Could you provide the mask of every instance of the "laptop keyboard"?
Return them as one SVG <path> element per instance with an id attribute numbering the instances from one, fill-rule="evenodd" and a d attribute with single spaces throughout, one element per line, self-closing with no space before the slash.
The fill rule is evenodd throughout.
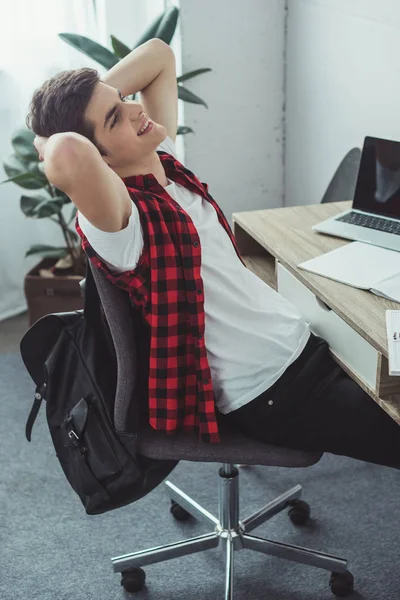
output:
<path id="1" fill-rule="evenodd" d="M 394 221 L 380 217 L 364 214 L 362 214 L 352 211 L 336 219 L 336 220 L 359 226 L 373 229 L 397 235 L 400 235 L 400 222 Z"/>

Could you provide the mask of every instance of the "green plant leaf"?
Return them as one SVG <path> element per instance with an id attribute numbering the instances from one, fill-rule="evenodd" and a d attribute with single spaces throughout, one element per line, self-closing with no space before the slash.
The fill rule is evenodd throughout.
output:
<path id="1" fill-rule="evenodd" d="M 162 13 L 162 14 L 154 19 L 136 43 L 134 47 L 135 48 L 155 37 L 155 34 L 164 16 L 165 12 Z"/>
<path id="2" fill-rule="evenodd" d="M 55 214 L 59 214 L 63 206 L 63 200 L 57 199 L 53 199 L 48 201 L 44 204 L 38 206 L 36 212 L 36 218 L 45 218 Z"/>
<path id="3" fill-rule="evenodd" d="M 29 162 L 18 156 L 13 154 L 6 158 L 3 162 L 3 167 L 6 173 L 10 178 L 20 174 L 28 172 Z"/>
<path id="4" fill-rule="evenodd" d="M 58 213 L 61 211 L 64 202 L 58 198 L 54 199 L 42 194 L 37 194 L 29 196 L 22 195 L 20 201 L 20 206 L 22 211 L 27 217 L 34 218 L 45 218 Z"/>
<path id="5" fill-rule="evenodd" d="M 117 57 L 121 59 L 128 55 L 131 51 L 126 45 L 115 37 L 116 36 L 111 35 L 111 41 L 114 52 Z"/>
<path id="6" fill-rule="evenodd" d="M 189 90 L 184 87 L 180 85 L 178 85 L 178 98 L 184 101 L 191 103 L 204 105 L 207 109 L 208 108 L 207 104 L 204 101 Z"/>
<path id="7" fill-rule="evenodd" d="M 197 76 L 206 72 L 212 71 L 212 69 L 210 68 L 201 68 L 196 70 L 195 70 L 182 75 L 178 77 L 177 78 L 177 82 L 180 83 L 184 81 Z"/>
<path id="8" fill-rule="evenodd" d="M 68 248 L 62 247 L 57 247 L 45 245 L 32 245 L 25 254 L 25 257 L 36 254 L 41 254 L 43 258 L 64 258 L 68 253 Z"/>
<path id="9" fill-rule="evenodd" d="M 11 142 L 14 149 L 17 155 L 21 157 L 25 160 L 30 161 L 34 160 L 38 157 L 38 153 L 33 144 L 35 138 L 35 134 L 28 129 L 17 129 L 12 135 Z"/>
<path id="10" fill-rule="evenodd" d="M 13 182 L 25 189 L 39 189 L 43 188 L 46 184 L 46 179 L 40 177 L 40 176 L 30 172 L 24 172 L 26 173 L 19 174 L 15 176 L 1 182 L 1 184 L 9 182 Z"/>
<path id="11" fill-rule="evenodd" d="M 28 171 L 37 175 L 42 176 L 43 172 L 39 170 L 39 163 L 44 161 L 39 161 L 39 157 L 38 160 L 32 161 L 29 162 L 28 167 Z"/>
<path id="12" fill-rule="evenodd" d="M 119 62 L 119 59 L 109 50 L 98 43 L 82 35 L 66 33 L 59 33 L 58 36 L 63 40 L 78 50 L 94 60 L 106 68 L 110 69 Z"/>
<path id="13" fill-rule="evenodd" d="M 71 222 L 75 219 L 77 211 L 77 208 L 74 204 L 71 213 L 71 215 L 67 223 L 68 227 L 69 226 Z"/>
<path id="14" fill-rule="evenodd" d="M 67 228 L 67 230 L 71 238 L 75 241 L 77 241 L 79 237 L 77 232 L 76 231 L 69 228 Z"/>
<path id="15" fill-rule="evenodd" d="M 54 188 L 56 192 L 56 195 L 51 198 L 54 200 L 55 200 L 59 201 L 62 206 L 63 206 L 72 202 L 71 201 L 69 197 L 64 193 L 56 188 Z"/>
<path id="16" fill-rule="evenodd" d="M 54 186 L 53 186 L 55 197 L 63 201 L 64 204 L 68 204 L 72 202 L 71 201 L 69 197 L 65 193 Z"/>
<path id="17" fill-rule="evenodd" d="M 191 132 L 194 133 L 193 129 L 187 126 L 182 126 L 178 125 L 177 131 L 177 135 L 189 133 Z"/>
<path id="18" fill-rule="evenodd" d="M 162 39 L 165 43 L 170 44 L 176 29 L 177 22 L 179 14 L 179 10 L 176 6 L 172 6 L 165 11 L 161 21 L 154 35 L 154 37 Z"/>
<path id="19" fill-rule="evenodd" d="M 28 196 L 22 195 L 20 199 L 20 207 L 25 216 L 30 217 L 34 217 L 34 212 L 37 207 L 42 203 L 49 201 L 50 198 L 46 195 L 39 194 L 35 195 Z"/>

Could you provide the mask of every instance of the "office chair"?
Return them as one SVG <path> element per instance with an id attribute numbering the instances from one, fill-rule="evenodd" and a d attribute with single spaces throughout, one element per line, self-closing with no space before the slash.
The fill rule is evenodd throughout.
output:
<path id="1" fill-rule="evenodd" d="M 332 178 L 321 200 L 321 203 L 336 202 L 348 200 L 353 200 L 355 191 L 357 178 L 361 157 L 361 148 L 355 147 L 348 152 L 342 160 Z"/>
<path id="2" fill-rule="evenodd" d="M 170 511 L 177 520 L 185 520 L 191 515 L 211 527 L 212 532 L 185 540 L 111 558 L 114 572 L 122 573 L 121 584 L 129 592 L 139 591 L 145 583 L 145 574 L 143 566 L 191 554 L 219 546 L 225 552 L 226 562 L 225 585 L 225 600 L 234 600 L 234 551 L 248 549 L 332 571 L 329 584 L 333 593 L 338 596 L 345 596 L 353 591 L 353 575 L 346 569 L 347 561 L 336 556 L 251 535 L 251 531 L 283 510 L 289 507 L 289 516 L 294 524 L 306 524 L 310 514 L 309 505 L 300 499 L 302 492 L 302 485 L 297 485 L 267 504 L 263 508 L 244 519 L 239 519 L 239 472 L 234 464 L 298 467 L 311 466 L 320 460 L 322 453 L 303 452 L 265 444 L 246 436 L 222 422 L 219 427 L 221 438 L 220 444 L 208 444 L 200 441 L 192 434 L 183 431 L 172 437 L 149 426 L 143 426 L 138 434 L 138 447 L 140 453 L 151 458 L 182 460 L 194 462 L 215 462 L 221 465 L 218 471 L 219 513 L 216 517 L 168 480 L 164 482 L 171 501 Z M 89 261 L 115 348 L 117 363 L 117 384 L 114 413 L 115 426 L 119 427 L 123 423 L 134 391 L 131 365 L 134 355 L 134 329 L 125 325 L 130 322 L 131 305 L 127 294 L 115 286 Z M 80 285 L 84 290 L 84 279 Z"/>

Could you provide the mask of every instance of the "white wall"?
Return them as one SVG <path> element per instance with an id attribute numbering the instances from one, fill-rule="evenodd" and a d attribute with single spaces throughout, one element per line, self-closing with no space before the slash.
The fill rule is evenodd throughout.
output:
<path id="1" fill-rule="evenodd" d="M 288 0 L 286 147 L 286 205 L 310 204 L 319 202 L 338 164 L 350 148 L 362 145 L 365 135 L 400 140 L 400 119 L 399 114 L 400 80 L 398 73 L 398 57 L 400 53 L 400 2 L 395 0 Z"/>
<path id="2" fill-rule="evenodd" d="M 187 82 L 187 87 L 206 101 L 209 110 L 202 106 L 185 103 L 185 124 L 191 126 L 196 132 L 185 136 L 185 164 L 203 181 L 208 182 L 210 193 L 219 204 L 232 226 L 232 212 L 281 206 L 283 201 L 282 124 L 284 71 L 283 66 L 285 6 L 284 0 L 232 0 L 228 2 L 223 0 L 180 0 L 180 10 L 182 41 L 182 72 L 202 67 L 212 67 L 212 71 Z"/>
<path id="3" fill-rule="evenodd" d="M 130 48 L 134 46 L 146 28 L 156 16 L 164 11 L 165 4 L 165 0 L 152 0 L 149 2 L 133 0 L 96 0 L 96 3 L 100 26 L 100 41 L 104 46 L 109 46 L 110 42 L 110 33 L 118 38 Z"/>

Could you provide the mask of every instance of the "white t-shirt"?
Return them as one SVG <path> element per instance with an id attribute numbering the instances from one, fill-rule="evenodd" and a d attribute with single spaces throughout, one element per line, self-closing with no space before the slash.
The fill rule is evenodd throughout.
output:
<path id="1" fill-rule="evenodd" d="M 218 220 L 217 213 L 211 204 L 199 195 L 168 179 L 169 183 L 165 190 L 190 216 L 197 230 L 200 239 L 202 260 L 201 269 L 204 291 L 205 330 L 204 339 L 217 407 L 224 414 L 239 408 L 258 396 L 273 385 L 290 365 L 302 352 L 310 336 L 309 324 L 304 320 L 295 307 L 242 264 L 227 233 Z M 121 272 L 135 268 L 141 255 L 143 246 L 143 235 L 137 207 L 132 201 L 132 212 L 127 227 L 117 232 L 104 232 L 96 228 L 78 211 L 79 225 L 93 248 L 114 272 Z M 157 149 L 165 151 L 177 158 L 175 144 L 168 136 Z"/>

